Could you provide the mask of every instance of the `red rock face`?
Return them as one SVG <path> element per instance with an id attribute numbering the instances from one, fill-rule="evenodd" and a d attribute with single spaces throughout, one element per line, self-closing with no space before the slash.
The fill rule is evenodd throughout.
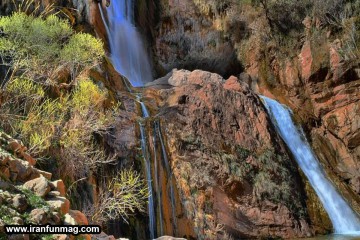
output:
<path id="1" fill-rule="evenodd" d="M 275 85 L 272 89 L 268 88 L 263 84 L 259 89 L 262 94 L 269 95 L 290 106 L 294 111 L 297 119 L 306 125 L 311 142 L 319 158 L 331 179 L 335 182 L 341 192 L 352 204 L 355 209 L 360 213 L 360 181 L 360 168 L 359 164 L 360 156 L 360 100 L 360 86 L 359 65 L 353 61 L 345 61 L 340 53 L 341 49 L 340 40 L 330 41 L 323 34 L 313 39 L 309 38 L 303 45 L 300 52 L 296 58 L 281 57 L 274 52 L 272 56 L 278 67 L 268 67 L 269 72 L 277 78 Z M 260 65 L 256 58 L 252 58 L 252 63 L 248 68 L 252 78 L 260 78 L 261 84 L 269 81 L 254 67 Z"/>
<path id="2" fill-rule="evenodd" d="M 199 239 L 222 239 L 228 234 L 238 237 L 304 237 L 314 234 L 314 229 L 306 219 L 308 215 L 306 205 L 303 201 L 305 194 L 296 165 L 288 156 L 281 141 L 273 129 L 265 110 L 258 96 L 253 93 L 246 84 L 234 77 L 224 80 L 219 75 L 197 70 L 191 72 L 183 70 L 174 70 L 166 79 L 169 87 L 165 89 L 159 89 L 155 86 L 149 87 L 146 92 L 147 96 L 151 96 L 160 99 L 157 104 L 162 129 L 166 137 L 169 149 L 169 158 L 187 217 L 194 222 L 195 231 Z M 164 78 L 158 83 L 164 86 Z"/>

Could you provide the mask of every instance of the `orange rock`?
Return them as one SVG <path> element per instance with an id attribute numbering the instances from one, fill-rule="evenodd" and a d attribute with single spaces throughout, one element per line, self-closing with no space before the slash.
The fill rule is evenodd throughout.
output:
<path id="1" fill-rule="evenodd" d="M 238 91 L 240 92 L 245 91 L 243 90 L 247 88 L 243 85 L 245 85 L 244 83 L 240 83 L 238 79 L 239 78 L 237 78 L 233 76 L 232 76 L 227 80 L 226 81 L 223 86 L 225 90 L 226 89 L 229 90 Z"/>
<path id="2" fill-rule="evenodd" d="M 25 152 L 24 151 L 21 155 L 23 159 L 24 159 L 32 166 L 34 166 L 36 164 L 36 160 L 29 155 L 29 154 Z"/>
<path id="3" fill-rule="evenodd" d="M 77 210 L 70 210 L 69 213 L 71 217 L 75 220 L 78 225 L 88 225 L 88 220 L 86 216 L 81 212 Z"/>
<path id="4" fill-rule="evenodd" d="M 50 182 L 50 185 L 52 189 L 57 191 L 61 194 L 59 195 L 65 197 L 66 193 L 66 189 L 65 185 L 62 180 L 55 180 L 57 181 Z"/>
<path id="5" fill-rule="evenodd" d="M 312 60 L 313 62 L 311 47 L 311 43 L 308 41 L 306 41 L 303 46 L 300 54 L 299 57 L 301 68 L 301 73 L 302 79 L 306 80 L 309 79 L 312 74 Z"/>

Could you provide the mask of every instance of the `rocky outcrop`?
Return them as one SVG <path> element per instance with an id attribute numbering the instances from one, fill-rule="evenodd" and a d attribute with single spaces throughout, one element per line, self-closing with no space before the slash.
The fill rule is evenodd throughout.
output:
<path id="1" fill-rule="evenodd" d="M 335 30 L 330 27 L 325 27 L 317 17 L 306 17 L 303 22 L 303 29 L 295 29 L 296 34 L 287 32 L 284 36 L 270 25 L 263 10 L 245 3 L 238 5 L 230 1 L 212 1 L 200 0 L 170 1 L 164 0 L 159 2 L 160 16 L 153 35 L 154 62 L 158 73 L 163 76 L 173 67 L 192 69 L 197 68 L 208 70 L 225 75 L 238 72 L 229 70 L 234 69 L 233 55 L 238 58 L 248 75 L 247 82 L 252 89 L 259 93 L 274 98 L 287 105 L 294 111 L 296 120 L 304 125 L 312 145 L 328 174 L 357 210 L 358 208 L 360 187 L 359 178 L 360 140 L 358 119 L 359 113 L 359 66 L 356 47 L 349 43 L 349 37 L 356 32 L 348 33 L 353 19 L 345 19 L 340 29 Z"/>
<path id="2" fill-rule="evenodd" d="M 51 173 L 41 171 L 34 167 L 36 161 L 26 152 L 26 148 L 21 142 L 14 139 L 0 131 L 0 167 L 1 171 L 0 190 L 0 225 L 11 224 L 37 224 L 43 225 L 48 224 L 59 225 L 63 224 L 78 225 L 87 225 L 88 221 L 82 212 L 70 210 L 70 202 L 65 197 L 65 187 L 63 181 L 59 180 L 51 182 Z M 29 239 L 29 236 L 12 235 L 10 239 Z M 7 238 L 2 227 L 0 229 L 0 237 Z M 66 236 L 59 236 L 55 239 L 66 239 Z M 88 240 L 91 236 L 85 236 Z"/>
<path id="3" fill-rule="evenodd" d="M 174 70 L 171 74 L 151 84 L 145 94 L 154 98 L 151 108 L 157 108 L 163 131 L 168 144 L 172 169 L 187 217 L 194 222 L 196 235 L 200 239 L 213 239 L 231 236 L 250 238 L 255 237 L 280 237 L 284 238 L 309 236 L 318 231 L 324 231 L 323 227 L 312 227 L 304 200 L 305 194 L 300 175 L 295 164 L 288 155 L 281 141 L 274 130 L 259 98 L 245 83 L 241 82 L 234 76 L 225 81 L 220 75 L 198 70 L 191 72 L 184 70 Z"/>

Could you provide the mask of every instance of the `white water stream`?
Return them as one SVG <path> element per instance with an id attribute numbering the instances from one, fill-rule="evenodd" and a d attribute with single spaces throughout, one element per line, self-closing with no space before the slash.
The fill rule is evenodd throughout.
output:
<path id="1" fill-rule="evenodd" d="M 277 131 L 285 142 L 295 158 L 300 167 L 308 179 L 310 183 L 315 190 L 318 196 L 329 216 L 333 224 L 334 229 L 336 234 L 360 234 L 360 223 L 359 218 L 356 214 L 327 178 L 323 170 L 314 154 L 301 129 L 295 126 L 289 109 L 275 100 L 262 96 L 261 95 L 272 121 L 275 126 Z"/>

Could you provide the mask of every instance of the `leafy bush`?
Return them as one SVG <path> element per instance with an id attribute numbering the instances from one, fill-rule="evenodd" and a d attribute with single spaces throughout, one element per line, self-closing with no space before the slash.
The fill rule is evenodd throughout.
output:
<path id="1" fill-rule="evenodd" d="M 64 20 L 59 19 L 55 16 L 51 15 L 45 19 L 37 18 L 21 13 L 14 13 L 13 15 L 0 18 L 0 30 L 1 34 L 0 41 L 0 54 L 8 58 L 5 64 L 11 67 L 14 72 L 13 75 L 22 75 L 37 81 L 44 81 L 51 77 L 55 70 L 59 65 L 59 53 L 65 40 L 69 38 L 73 32 L 69 24 Z"/>
<path id="2" fill-rule="evenodd" d="M 27 114 L 31 107 L 38 104 L 42 101 L 45 96 L 45 92 L 41 85 L 37 84 L 29 79 L 15 78 L 7 87 L 7 91 L 4 95 L 7 100 L 2 105 L 2 113 L 7 112 L 6 116 L 8 120 L 12 120 L 10 116 L 22 116 Z"/>
<path id="3" fill-rule="evenodd" d="M 47 210 L 51 209 L 50 208 L 50 207 L 46 201 L 42 198 L 38 196 L 32 191 L 28 189 L 21 187 L 19 187 L 19 189 L 25 196 L 29 205 L 33 208 L 41 208 Z"/>
<path id="4" fill-rule="evenodd" d="M 89 113 L 91 110 L 95 110 L 95 108 L 97 112 L 99 110 L 104 106 L 102 106 L 106 98 L 106 92 L 102 90 L 90 80 L 88 79 L 82 79 L 78 84 L 73 92 L 71 102 L 71 104 L 73 107 L 72 111 L 80 113 L 81 115 L 85 115 Z"/>
<path id="5" fill-rule="evenodd" d="M 61 19 L 54 15 L 50 15 L 44 19 L 37 17 L 29 16 L 24 13 L 18 12 L 10 16 L 0 18 L 0 53 L 5 60 L 5 64 L 11 67 L 14 76 L 20 75 L 41 83 L 54 84 L 58 74 L 62 70 L 66 69 L 72 73 L 72 81 L 76 78 L 78 73 L 83 70 L 95 66 L 104 54 L 101 41 L 88 34 L 80 33 L 75 34 L 67 20 Z"/>
<path id="6" fill-rule="evenodd" d="M 60 54 L 61 59 L 64 63 L 64 64 L 69 66 L 71 70 L 73 75 L 77 76 L 76 75 L 80 69 L 88 68 L 92 67 L 97 64 L 98 61 L 102 58 L 104 54 L 103 45 L 101 41 L 95 38 L 89 34 L 79 33 L 72 36 L 67 44 L 65 45 Z"/>
<path id="7" fill-rule="evenodd" d="M 56 132 L 56 130 L 63 122 L 66 111 L 64 104 L 58 100 L 52 100 L 48 99 L 40 105 L 33 105 L 25 119 L 20 121 L 15 125 L 15 129 L 23 136 L 23 140 L 28 144 L 30 152 L 37 155 L 41 153 L 50 147 L 53 141 L 53 138 Z"/>
<path id="8" fill-rule="evenodd" d="M 44 97 L 45 93 L 42 87 L 31 80 L 30 79 L 26 79 L 16 78 L 7 86 L 7 90 L 9 93 L 18 97 L 20 96 L 24 97 L 40 99 Z"/>

